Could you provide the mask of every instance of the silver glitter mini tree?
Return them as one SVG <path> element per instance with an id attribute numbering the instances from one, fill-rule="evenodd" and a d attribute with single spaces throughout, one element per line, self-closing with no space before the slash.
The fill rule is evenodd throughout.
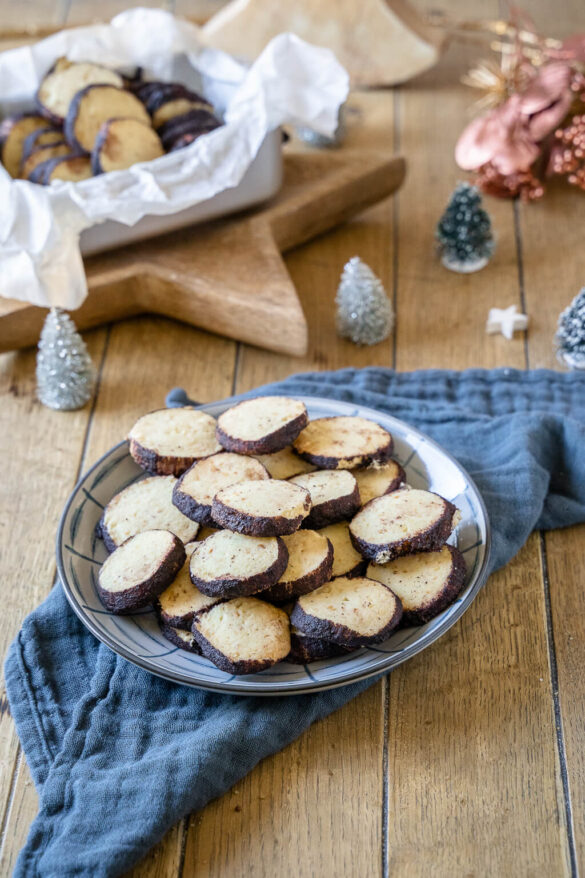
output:
<path id="1" fill-rule="evenodd" d="M 585 369 L 585 286 L 573 300 L 569 306 L 560 314 L 557 331 L 555 338 L 558 359 L 572 369 Z"/>
<path id="2" fill-rule="evenodd" d="M 86 347 L 73 322 L 66 312 L 57 308 L 52 308 L 48 314 L 42 330 L 38 348 L 36 372 L 38 398 L 47 407 L 60 410 L 72 410 L 82 408 L 91 397 L 94 389 L 96 373 Z"/>
<path id="3" fill-rule="evenodd" d="M 394 316 L 392 306 L 381 282 L 367 265 L 358 257 L 353 257 L 344 267 L 336 298 L 337 310 L 337 329 L 341 336 L 361 345 L 373 345 L 387 338 L 391 331 L 394 323 Z"/>

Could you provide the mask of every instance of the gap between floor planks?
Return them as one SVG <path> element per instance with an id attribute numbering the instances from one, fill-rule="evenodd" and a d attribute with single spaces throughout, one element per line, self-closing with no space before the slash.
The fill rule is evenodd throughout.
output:
<path id="1" fill-rule="evenodd" d="M 556 650 L 551 600 L 547 550 L 545 535 L 541 530 L 539 534 L 539 550 L 542 579 L 551 691 L 553 706 L 558 764 L 561 779 L 563 806 L 564 808 L 570 869 L 572 878 L 578 878 L 578 869 L 573 816 L 568 773 L 566 747 L 559 694 L 558 664 Z M 513 206 L 515 238 L 517 253 L 519 302 L 519 310 L 523 313 L 528 313 L 525 280 L 523 243 L 519 202 L 515 201 Z M 525 331 L 524 340 L 525 368 L 530 369 L 530 351 L 528 335 Z"/>

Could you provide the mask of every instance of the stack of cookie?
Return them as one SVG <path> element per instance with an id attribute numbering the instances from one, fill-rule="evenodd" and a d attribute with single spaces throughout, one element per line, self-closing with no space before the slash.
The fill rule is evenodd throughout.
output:
<path id="1" fill-rule="evenodd" d="M 211 104 L 203 97 L 182 84 L 143 80 L 140 69 L 132 79 L 101 64 L 71 61 L 61 56 L 44 77 L 34 98 L 34 111 L 7 116 L 0 123 L 0 161 L 11 176 L 47 186 L 57 180 L 78 182 L 102 173 L 128 168 L 137 163 L 147 162 L 188 145 L 222 125 Z"/>
<path id="2" fill-rule="evenodd" d="M 306 663 L 383 641 L 402 622 L 422 624 L 443 610 L 459 594 L 465 580 L 465 564 L 458 550 L 445 544 L 460 516 L 452 503 L 433 493 L 408 488 L 402 468 L 392 459 L 393 437 L 377 423 L 356 416 L 310 420 L 303 401 L 277 396 L 246 400 L 225 411 L 218 420 L 192 407 L 157 411 L 140 418 L 128 435 L 130 454 L 151 475 L 121 491 L 106 507 L 98 529 L 111 554 L 99 572 L 99 594 L 108 611 L 127 614 L 150 604 L 155 605 L 163 634 L 178 647 L 200 653 L 230 674 L 259 672 L 284 659 Z"/>

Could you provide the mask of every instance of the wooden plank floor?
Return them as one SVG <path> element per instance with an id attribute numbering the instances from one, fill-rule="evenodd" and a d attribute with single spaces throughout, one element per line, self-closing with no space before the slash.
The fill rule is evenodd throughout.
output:
<path id="1" fill-rule="evenodd" d="M 585 865 L 585 762 L 582 743 L 585 712 L 584 527 L 532 537 L 513 563 L 492 578 L 469 611 L 444 638 L 334 715 L 315 725 L 286 750 L 267 759 L 223 797 L 179 825 L 132 872 L 133 878 L 193 878 L 353 876 L 576 876 Z M 5 611 L 0 618 L 0 649 L 4 652 L 23 618 L 49 591 L 55 576 L 53 545 L 58 514 L 79 472 L 117 441 L 136 416 L 161 402 L 170 386 L 181 385 L 205 402 L 301 371 L 373 364 L 398 368 L 557 367 L 552 342 L 557 316 L 585 282 L 585 252 L 582 245 L 585 196 L 556 186 L 541 204 L 526 206 L 487 199 L 499 242 L 493 262 L 480 274 L 458 277 L 441 268 L 434 253 L 434 226 L 460 173 L 453 162 L 453 147 L 473 96 L 457 82 L 478 49 L 453 44 L 438 68 L 403 88 L 352 95 L 346 150 L 367 146 L 401 150 L 409 159 L 409 176 L 402 191 L 345 226 L 289 254 L 287 260 L 310 324 L 310 352 L 301 360 L 268 353 L 162 319 L 144 317 L 86 334 L 101 375 L 94 405 L 71 415 L 49 412 L 34 399 L 34 351 L 0 357 L 0 450 L 10 462 L 0 482 L 0 550 Z M 393 338 L 373 348 L 358 348 L 336 337 L 333 300 L 342 265 L 356 253 L 372 266 L 394 299 L 398 320 Z M 1 875 L 9 875 L 36 811 L 37 800 L 2 690 L 0 698 Z M 40 29 L 102 18 L 126 6 L 122 0 L 45 2 L 10 0 L 0 6 L 0 27 Z M 559 36 L 585 29 L 582 0 L 527 0 L 523 5 L 542 29 Z M 484 333 L 488 308 L 515 303 L 530 314 L 530 330 L 510 342 Z M 498 0 L 450 0 L 441 4 L 455 19 L 497 15 Z M 180 13 L 198 19 L 220 5 L 220 0 L 176 1 Z"/>

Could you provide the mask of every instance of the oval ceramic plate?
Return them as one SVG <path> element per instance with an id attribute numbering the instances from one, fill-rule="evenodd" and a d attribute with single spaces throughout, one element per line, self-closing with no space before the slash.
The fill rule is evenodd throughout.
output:
<path id="1" fill-rule="evenodd" d="M 456 504 L 462 514 L 462 520 L 450 541 L 457 545 L 466 559 L 468 572 L 464 590 L 453 604 L 424 626 L 397 630 L 387 641 L 338 658 L 317 661 L 303 666 L 284 662 L 258 674 L 234 676 L 219 670 L 206 659 L 175 647 L 161 635 L 154 611 L 146 609 L 129 616 L 114 616 L 105 611 L 96 592 L 97 571 L 108 553 L 94 532 L 104 506 L 119 491 L 145 476 L 129 455 L 126 441 L 120 443 L 103 456 L 81 479 L 73 491 L 64 509 L 57 538 L 57 560 L 60 578 L 67 597 L 74 611 L 94 635 L 118 654 L 148 671 L 172 681 L 211 690 L 241 694 L 283 695 L 322 690 L 351 683 L 392 669 L 433 643 L 455 623 L 471 603 L 487 578 L 490 535 L 487 513 L 481 497 L 472 480 L 453 458 L 433 441 L 408 425 L 382 412 L 331 400 L 303 397 L 311 418 L 340 415 L 360 416 L 374 420 L 391 432 L 395 443 L 394 457 L 404 467 L 409 485 L 434 491 Z M 233 399 L 200 407 L 215 417 L 240 398 Z"/>

